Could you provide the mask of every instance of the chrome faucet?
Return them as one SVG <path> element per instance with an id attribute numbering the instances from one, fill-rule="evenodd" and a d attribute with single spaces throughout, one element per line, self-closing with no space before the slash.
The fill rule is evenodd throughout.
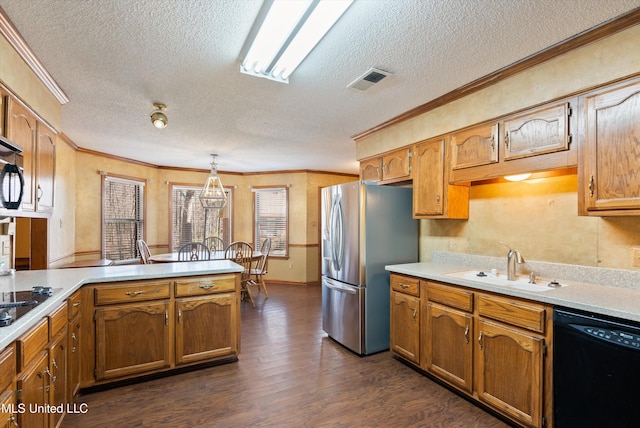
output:
<path id="1" fill-rule="evenodd" d="M 520 264 L 524 263 L 524 260 L 519 252 L 515 250 L 509 249 L 507 257 L 508 264 L 507 269 L 507 279 L 512 281 L 516 279 L 516 263 Z"/>

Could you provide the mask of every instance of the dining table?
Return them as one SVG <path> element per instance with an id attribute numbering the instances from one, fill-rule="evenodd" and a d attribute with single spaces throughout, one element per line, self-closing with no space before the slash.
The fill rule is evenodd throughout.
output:
<path id="1" fill-rule="evenodd" d="M 171 252 L 169 253 L 164 253 L 152 255 L 150 256 L 150 260 L 155 263 L 164 263 L 179 262 L 192 261 L 190 260 L 179 260 L 179 252 Z M 224 250 L 219 250 L 215 251 L 210 251 L 210 260 L 222 260 L 226 259 Z M 262 253 L 257 250 L 253 251 L 251 256 L 252 260 L 256 260 L 262 258 Z"/>

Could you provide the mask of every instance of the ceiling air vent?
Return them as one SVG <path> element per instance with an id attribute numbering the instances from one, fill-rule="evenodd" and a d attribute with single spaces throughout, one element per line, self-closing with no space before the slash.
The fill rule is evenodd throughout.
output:
<path id="1" fill-rule="evenodd" d="M 389 72 L 375 68 L 371 68 L 347 86 L 349 88 L 355 89 L 360 91 L 364 91 L 373 85 L 378 83 L 384 79 L 388 76 L 392 76 L 394 74 Z"/>

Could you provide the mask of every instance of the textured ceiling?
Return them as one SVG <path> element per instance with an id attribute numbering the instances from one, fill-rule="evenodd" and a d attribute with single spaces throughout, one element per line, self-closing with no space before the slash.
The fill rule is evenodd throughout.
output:
<path id="1" fill-rule="evenodd" d="M 219 153 L 219 170 L 243 172 L 308 169 L 358 173 L 353 136 L 454 89 L 639 6 L 639 0 L 357 0 L 291 77 L 288 85 L 239 73 L 240 52 L 263 1 L 257 0 L 0 0 L 0 5 L 46 68 L 71 100 L 62 107 L 62 131 L 80 147 L 159 165 L 207 169 L 210 153 Z M 372 66 L 396 73 L 363 93 L 345 87 Z M 167 104 L 168 128 L 155 130 L 149 119 L 154 100 Z"/>

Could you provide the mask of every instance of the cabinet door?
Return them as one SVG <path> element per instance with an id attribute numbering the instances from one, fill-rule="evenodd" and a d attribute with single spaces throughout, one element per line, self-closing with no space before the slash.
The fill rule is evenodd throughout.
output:
<path id="1" fill-rule="evenodd" d="M 170 303 L 166 301 L 156 301 L 118 306 L 97 308 L 95 312 L 96 320 L 96 380 L 119 377 L 147 372 L 167 367 L 171 365 L 170 350 Z"/>
<path id="2" fill-rule="evenodd" d="M 452 169 L 459 169 L 489 164 L 498 162 L 498 124 L 484 124 L 457 132 L 451 135 L 452 160 Z"/>
<path id="3" fill-rule="evenodd" d="M 360 174 L 361 180 L 368 181 L 378 181 L 382 179 L 381 158 L 377 157 L 376 158 L 365 160 L 360 162 Z"/>
<path id="4" fill-rule="evenodd" d="M 430 372 L 468 393 L 472 391 L 473 346 L 472 342 L 473 332 L 473 315 L 433 303 L 427 303 L 425 346 L 426 358 L 426 369 Z"/>
<path id="5" fill-rule="evenodd" d="M 638 141 L 640 141 L 640 81 L 635 81 L 592 93 L 586 97 L 586 119 L 583 181 L 578 189 L 586 196 L 581 199 L 586 203 L 587 210 L 626 209 L 640 209 L 640 151 Z"/>
<path id="6" fill-rule="evenodd" d="M 8 124 L 7 129 L 9 139 L 21 147 L 24 160 L 24 191 L 21 208 L 25 211 L 35 211 L 35 205 L 34 195 L 35 177 L 36 134 L 36 120 L 35 116 L 16 100 L 11 98 L 9 104 Z"/>
<path id="7" fill-rule="evenodd" d="M 570 141 L 569 130 L 569 118 L 571 110 L 569 103 L 564 102 L 545 107 L 506 119 L 504 123 L 504 144 L 505 150 L 504 159 L 509 160 L 559 151 L 568 150 Z"/>
<path id="8" fill-rule="evenodd" d="M 44 406 L 49 403 L 49 395 L 51 375 L 49 370 L 48 353 L 42 350 L 33 361 L 25 368 L 17 379 L 18 401 L 18 406 L 24 406 L 24 412 L 19 411 L 17 417 L 19 427 L 48 427 L 49 413 L 42 411 L 37 411 L 39 406 Z"/>
<path id="9" fill-rule="evenodd" d="M 80 362 L 81 318 L 80 316 L 76 316 L 70 323 L 68 332 L 69 336 L 68 345 L 68 365 L 67 398 L 68 402 L 73 402 L 73 398 L 79 388 L 80 380 Z"/>
<path id="10" fill-rule="evenodd" d="M 235 295 L 230 293 L 208 296 L 176 299 L 176 363 L 187 363 L 219 357 L 236 355 L 238 350 L 237 335 L 237 307 Z"/>
<path id="11" fill-rule="evenodd" d="M 0 135 L 5 136 L 6 136 L 5 120 L 6 116 L 7 102 L 7 94 L 3 91 L 0 88 Z"/>
<path id="12" fill-rule="evenodd" d="M 389 182 L 408 180 L 411 174 L 411 148 L 403 148 L 386 154 L 382 156 L 382 181 Z"/>
<path id="13" fill-rule="evenodd" d="M 544 340 L 536 336 L 496 323 L 479 318 L 478 323 L 476 387 L 478 396 L 480 400 L 526 425 L 541 426 L 543 398 L 543 350 Z"/>
<path id="14" fill-rule="evenodd" d="M 55 156 L 56 134 L 53 130 L 42 123 L 38 122 L 37 135 L 38 140 L 37 147 L 36 178 L 37 182 L 35 186 L 36 207 L 37 211 L 44 212 L 49 212 L 53 210 L 54 203 Z"/>
<path id="15" fill-rule="evenodd" d="M 13 397 L 13 389 L 3 392 L 0 396 L 0 428 L 17 428 L 17 420 L 16 416 L 17 410 L 16 404 Z"/>
<path id="16" fill-rule="evenodd" d="M 420 361 L 420 299 L 416 297 L 393 291 L 391 293 L 391 306 L 390 310 L 391 318 L 390 346 L 392 351 L 402 357 L 418 365 Z"/>
<path id="17" fill-rule="evenodd" d="M 415 145 L 415 170 L 413 180 L 413 211 L 414 217 L 438 215 L 443 215 L 444 197 L 444 164 L 445 160 L 444 155 L 444 139 L 436 139 Z"/>
<path id="18" fill-rule="evenodd" d="M 52 342 L 49 348 L 49 371 L 51 375 L 50 386 L 50 404 L 53 406 L 58 406 L 67 402 L 67 330 L 65 327 Z M 57 427 L 64 413 L 50 413 L 50 427 Z"/>

